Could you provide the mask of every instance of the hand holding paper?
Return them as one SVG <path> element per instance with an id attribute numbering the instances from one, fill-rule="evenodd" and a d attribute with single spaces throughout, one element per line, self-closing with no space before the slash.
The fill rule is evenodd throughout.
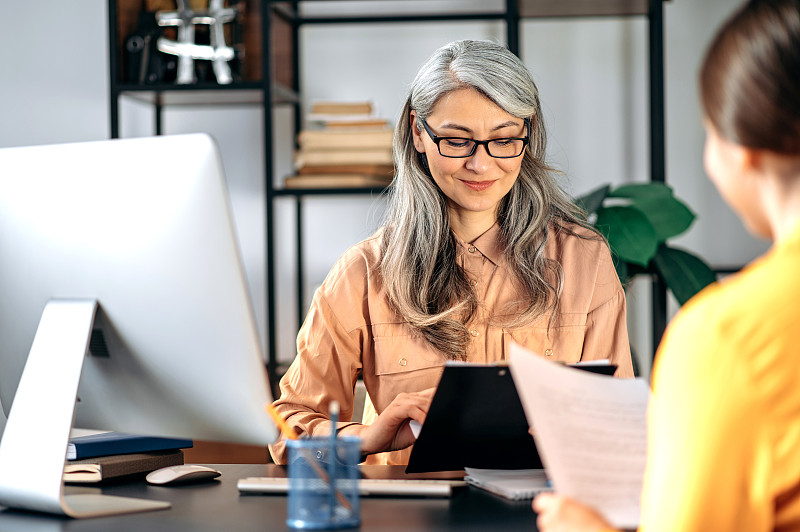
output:
<path id="1" fill-rule="evenodd" d="M 538 451 L 556 491 L 597 509 L 617 527 L 637 527 L 639 519 L 639 501 L 646 457 L 646 414 L 649 391 L 648 383 L 640 379 L 616 379 L 583 372 L 551 362 L 513 343 L 510 349 L 510 368 L 528 420 L 532 427 Z"/>

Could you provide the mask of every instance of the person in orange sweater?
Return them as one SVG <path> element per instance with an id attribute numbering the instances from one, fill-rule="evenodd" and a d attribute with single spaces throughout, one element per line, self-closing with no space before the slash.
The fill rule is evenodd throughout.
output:
<path id="1" fill-rule="evenodd" d="M 640 530 L 680 532 L 800 530 L 800 318 L 800 0 L 753 0 L 746 3 L 721 28 L 707 51 L 699 76 L 706 131 L 705 168 L 715 186 L 752 233 L 775 241 L 770 251 L 735 276 L 707 288 L 685 305 L 670 325 L 656 357 L 648 422 L 648 454 L 641 503 Z M 540 532 L 605 531 L 613 529 L 596 510 L 556 494 L 540 494 L 533 503 Z"/>

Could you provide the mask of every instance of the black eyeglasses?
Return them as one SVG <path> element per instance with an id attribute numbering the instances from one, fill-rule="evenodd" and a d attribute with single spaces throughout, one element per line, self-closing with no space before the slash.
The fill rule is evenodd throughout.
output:
<path id="1" fill-rule="evenodd" d="M 464 158 L 472 156 L 475 152 L 478 145 L 483 145 L 490 156 L 496 158 L 513 158 L 521 155 L 529 141 L 530 128 L 529 119 L 525 118 L 524 122 L 526 127 L 526 137 L 517 137 L 480 140 L 458 137 L 440 137 L 435 135 L 425 120 L 421 118 L 421 123 L 433 141 L 437 146 L 440 154 L 445 157 L 456 158 Z"/>

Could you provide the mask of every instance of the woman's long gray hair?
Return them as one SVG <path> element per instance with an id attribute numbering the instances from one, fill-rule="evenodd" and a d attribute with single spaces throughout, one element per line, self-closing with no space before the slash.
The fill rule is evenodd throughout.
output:
<path id="1" fill-rule="evenodd" d="M 457 261 L 456 242 L 451 230 L 446 198 L 430 176 L 425 157 L 414 148 L 409 111 L 415 110 L 419 118 L 426 119 L 442 96 L 458 89 L 473 88 L 513 116 L 530 120 L 530 149 L 525 150 L 518 179 L 499 205 L 498 219 L 504 252 L 520 298 L 513 309 L 500 309 L 493 319 L 508 327 L 519 327 L 550 311 L 550 324 L 557 315 L 559 297 L 563 283 L 561 265 L 545 256 L 544 248 L 552 230 L 567 230 L 572 223 L 588 227 L 580 210 L 555 181 L 552 170 L 545 164 L 546 138 L 537 88 L 529 72 L 520 59 L 503 46 L 489 41 L 464 40 L 451 43 L 437 50 L 418 72 L 397 122 L 394 144 L 395 175 L 382 240 L 381 274 L 389 300 L 397 312 L 432 345 L 451 359 L 464 359 L 470 336 L 467 327 L 477 308 L 477 296 Z"/>

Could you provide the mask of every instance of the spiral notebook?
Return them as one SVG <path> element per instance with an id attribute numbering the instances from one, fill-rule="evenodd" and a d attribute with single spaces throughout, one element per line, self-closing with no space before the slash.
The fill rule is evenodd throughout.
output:
<path id="1" fill-rule="evenodd" d="M 467 467 L 464 480 L 469 484 L 511 500 L 522 500 L 531 499 L 541 492 L 552 490 L 551 485 L 544 469 L 530 469 L 508 470 L 486 469 L 473 468 Z"/>

